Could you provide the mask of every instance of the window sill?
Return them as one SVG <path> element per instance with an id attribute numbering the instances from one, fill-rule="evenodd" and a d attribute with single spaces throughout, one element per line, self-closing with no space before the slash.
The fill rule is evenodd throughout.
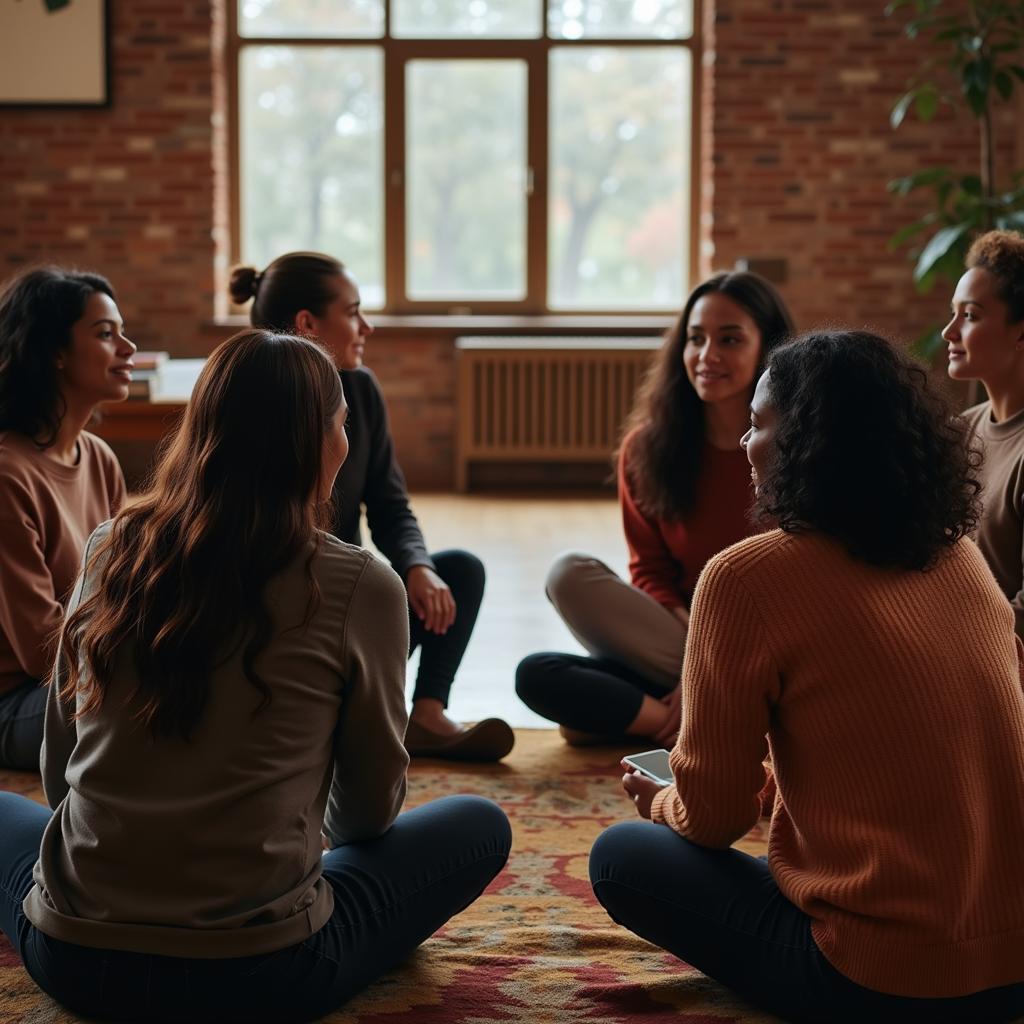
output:
<path id="1" fill-rule="evenodd" d="M 381 314 L 367 313 L 377 335 L 383 337 L 401 337 L 412 332 L 437 336 L 478 335 L 564 335 L 568 336 L 591 335 L 646 335 L 665 332 L 676 318 L 671 314 L 601 315 L 553 314 L 536 316 L 518 315 L 491 315 Z M 242 314 L 216 318 L 207 325 L 211 329 L 237 331 L 249 326 L 248 318 Z"/>

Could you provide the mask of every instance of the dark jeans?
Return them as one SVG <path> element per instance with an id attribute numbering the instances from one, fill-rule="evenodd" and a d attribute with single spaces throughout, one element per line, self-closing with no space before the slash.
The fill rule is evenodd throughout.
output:
<path id="1" fill-rule="evenodd" d="M 590 854 L 590 877 L 596 896 L 615 921 L 744 996 L 751 1002 L 790 1021 L 895 1024 L 954 1022 L 1006 1022 L 1024 1013 L 1024 983 L 948 999 L 922 999 L 886 995 L 859 986 L 836 971 L 819 951 L 811 935 L 811 919 L 782 895 L 765 861 L 736 850 L 713 850 L 691 843 L 666 826 L 639 821 L 614 826 L 600 835 Z"/>
<path id="2" fill-rule="evenodd" d="M 474 554 L 460 550 L 446 550 L 430 556 L 435 564 L 437 573 L 449 587 L 456 604 L 456 616 L 452 625 L 443 636 L 428 632 L 410 606 L 410 655 L 418 647 L 422 648 L 413 699 L 430 698 L 439 700 L 447 707 L 450 690 L 474 628 L 482 600 L 485 581 L 484 565 Z"/>
<path id="3" fill-rule="evenodd" d="M 553 652 L 532 654 L 521 661 L 516 670 L 516 693 L 527 706 L 541 716 L 570 728 L 600 735 L 615 736 L 622 735 L 638 714 L 645 694 L 658 698 L 665 696 L 665 687 L 610 659 Z"/>
<path id="4" fill-rule="evenodd" d="M 54 940 L 38 930 L 25 918 L 21 903 L 32 884 L 32 870 L 50 811 L 14 793 L 0 793 L 0 929 L 8 936 L 35 982 L 58 1002 L 82 1016 L 113 1021 L 297 1022 L 314 1020 L 334 1010 L 383 973 L 396 965 L 449 919 L 474 901 L 506 863 L 512 841 L 507 817 L 495 804 L 476 796 L 448 796 L 401 815 L 388 833 L 374 840 L 337 848 L 324 855 L 323 872 L 335 892 L 335 909 L 326 926 L 303 942 L 270 954 L 218 960 L 181 958 L 96 949 Z"/>
<path id="5" fill-rule="evenodd" d="M 39 772 L 40 768 L 40 753 L 43 735 L 45 711 L 48 691 L 35 680 L 30 680 L 13 690 L 0 696 L 0 768 Z"/>

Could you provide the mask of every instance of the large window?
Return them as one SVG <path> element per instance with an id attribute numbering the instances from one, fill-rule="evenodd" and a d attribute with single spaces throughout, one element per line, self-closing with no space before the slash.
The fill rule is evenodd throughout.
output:
<path id="1" fill-rule="evenodd" d="M 690 267 L 694 53 L 692 0 L 251 0 L 239 0 L 230 15 L 234 126 L 233 258 L 261 266 L 288 249 L 320 249 L 344 260 L 360 282 L 366 307 L 393 312 L 563 312 L 660 311 L 681 306 Z"/>

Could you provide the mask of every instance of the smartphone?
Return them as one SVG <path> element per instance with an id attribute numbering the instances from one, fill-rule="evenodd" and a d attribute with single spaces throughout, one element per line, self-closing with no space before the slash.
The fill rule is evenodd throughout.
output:
<path id="1" fill-rule="evenodd" d="M 663 748 L 625 756 L 623 760 L 641 774 L 663 785 L 671 785 L 675 780 L 669 764 L 669 752 Z"/>

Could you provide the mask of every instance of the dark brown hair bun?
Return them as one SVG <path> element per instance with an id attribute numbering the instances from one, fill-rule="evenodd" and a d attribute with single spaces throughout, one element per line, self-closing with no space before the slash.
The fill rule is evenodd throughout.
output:
<path id="1" fill-rule="evenodd" d="M 256 268 L 251 266 L 240 266 L 232 270 L 229 286 L 229 290 L 232 301 L 240 306 L 255 296 L 258 286 L 260 275 Z"/>

